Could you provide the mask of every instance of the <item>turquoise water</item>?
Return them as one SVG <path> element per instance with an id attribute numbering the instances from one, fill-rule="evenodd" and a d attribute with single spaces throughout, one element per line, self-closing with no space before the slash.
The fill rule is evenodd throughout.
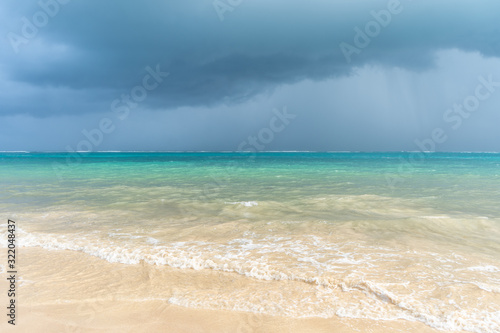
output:
<path id="1" fill-rule="evenodd" d="M 463 329 L 475 332 L 492 332 L 500 330 L 500 153 L 434 153 L 419 156 L 415 153 L 270 153 L 90 153 L 75 159 L 63 153 L 0 153 L 0 216 L 20 220 L 23 246 L 78 251 L 112 262 L 136 265 L 142 260 L 152 265 L 166 266 L 181 270 L 191 269 L 227 272 L 258 281 L 293 281 L 304 284 L 287 299 L 276 298 L 272 303 L 280 307 L 263 304 L 259 311 L 274 315 L 370 318 L 380 320 L 404 319 L 423 322 L 431 326 L 444 329 Z M 200 290 L 184 295 L 166 297 L 172 303 L 189 307 L 218 308 L 236 308 L 246 311 L 256 311 L 256 305 L 246 297 L 227 297 L 225 302 L 217 303 L 213 294 Z M 280 285 L 276 293 L 283 291 L 284 285 Z"/>
<path id="2" fill-rule="evenodd" d="M 496 203 L 500 197 L 500 154 L 481 153 L 427 154 L 424 159 L 410 162 L 410 153 L 261 153 L 257 156 L 240 153 L 94 153 L 85 155 L 80 162 L 71 158 L 68 164 L 67 153 L 0 153 L 0 176 L 2 188 L 2 201 L 14 205 L 27 204 L 31 207 L 39 201 L 42 205 L 59 203 L 65 199 L 65 195 L 76 187 L 87 190 L 123 186 L 146 188 L 170 186 L 202 190 L 204 196 L 216 196 L 222 199 L 231 199 L 236 195 L 243 198 L 255 196 L 270 198 L 279 195 L 286 200 L 294 197 L 288 190 L 296 191 L 299 196 L 318 193 L 339 194 L 368 194 L 415 198 L 438 195 L 441 200 L 466 210 L 495 214 L 499 211 Z M 97 205 L 103 205 L 114 202 L 113 197 L 100 197 L 81 197 Z M 43 193 L 35 192 L 33 196 L 17 195 L 36 187 L 44 187 Z M 478 199 L 470 202 L 471 195 Z"/>

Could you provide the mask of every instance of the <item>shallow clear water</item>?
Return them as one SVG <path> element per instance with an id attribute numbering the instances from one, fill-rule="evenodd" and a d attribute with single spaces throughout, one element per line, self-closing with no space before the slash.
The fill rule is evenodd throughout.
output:
<path id="1" fill-rule="evenodd" d="M 21 229 L 18 236 L 23 246 L 77 251 L 112 262 L 134 265 L 145 264 L 170 267 L 181 272 L 194 269 L 201 276 L 222 271 L 245 280 L 244 287 L 208 289 L 184 286 L 178 293 L 165 295 L 169 302 L 189 307 L 251 311 L 283 316 L 372 318 L 381 320 L 404 319 L 423 322 L 435 328 L 481 332 L 500 331 L 500 154 L 478 153 L 429 154 L 391 153 L 260 153 L 256 155 L 240 153 L 91 153 L 77 159 L 56 153 L 0 153 L 0 216 L 17 220 Z M 161 288 L 155 288 L 156 296 L 161 295 Z"/>

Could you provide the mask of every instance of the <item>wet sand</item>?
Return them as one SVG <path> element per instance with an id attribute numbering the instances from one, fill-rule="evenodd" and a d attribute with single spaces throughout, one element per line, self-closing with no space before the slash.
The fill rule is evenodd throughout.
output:
<path id="1" fill-rule="evenodd" d="M 177 293 L 195 291 L 199 288 L 246 288 L 256 288 L 247 279 L 236 274 L 189 270 L 179 270 L 145 264 L 131 265 L 112 263 L 75 251 L 51 251 L 36 247 L 19 249 L 19 273 L 16 326 L 8 325 L 5 318 L 0 324 L 0 331 L 5 332 L 197 332 L 236 332 L 241 333 L 276 332 L 441 332 L 420 323 L 402 320 L 382 321 L 341 318 L 291 318 L 236 311 L 196 309 L 173 305 L 168 302 L 169 297 Z M 0 290 L 6 290 L 6 279 L 2 278 Z"/>

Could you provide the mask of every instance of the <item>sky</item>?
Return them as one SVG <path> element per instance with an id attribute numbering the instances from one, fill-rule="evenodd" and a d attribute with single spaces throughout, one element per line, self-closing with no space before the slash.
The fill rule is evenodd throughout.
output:
<path id="1" fill-rule="evenodd" d="M 234 151 L 238 150 L 377 151 L 500 151 L 500 2 L 496 0 L 473 1 L 453 0 L 311 0 L 307 1 L 287 0 L 141 0 L 64 0 L 16 1 L 9 0 L 0 2 L 0 151 Z"/>

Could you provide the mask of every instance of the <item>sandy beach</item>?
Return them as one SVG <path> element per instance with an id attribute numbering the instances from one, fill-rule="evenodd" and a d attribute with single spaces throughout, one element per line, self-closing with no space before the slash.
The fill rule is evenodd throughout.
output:
<path id="1" fill-rule="evenodd" d="M 145 265 L 126 265 L 107 262 L 84 254 L 67 251 L 60 252 L 50 251 L 40 248 L 22 248 L 20 254 L 22 268 L 18 302 L 18 309 L 15 328 L 3 321 L 0 326 L 2 332 L 181 332 L 191 333 L 226 332 L 248 333 L 269 332 L 283 333 L 288 332 L 381 332 L 440 332 L 423 324 L 403 320 L 391 321 L 381 321 L 341 318 L 313 318 L 301 319 L 262 315 L 244 312 L 196 309 L 190 309 L 170 304 L 165 300 L 140 300 L 140 291 L 159 283 L 161 278 L 165 287 L 176 278 L 187 284 L 195 283 L 192 288 L 212 287 L 219 282 L 210 283 L 206 281 L 196 284 L 196 271 L 184 272 L 182 277 L 168 269 Z M 68 280 L 65 275 L 69 269 L 74 271 L 74 280 Z M 228 274 L 227 281 L 239 278 L 233 274 Z M 0 288 L 5 289 L 6 284 L 3 278 Z M 175 292 L 175 285 L 169 287 L 170 292 Z"/>
<path id="2" fill-rule="evenodd" d="M 420 173 L 408 175 L 404 188 L 388 189 L 383 172 L 396 169 L 402 154 L 267 153 L 252 162 L 230 153 L 189 154 L 149 153 L 98 154 L 91 155 L 62 181 L 56 180 L 50 163 L 65 158 L 60 154 L 48 155 L 7 156 L 10 162 L 0 166 L 0 173 L 10 176 L 3 186 L 0 214 L 16 228 L 1 234 L 0 250 L 7 254 L 8 239 L 15 236 L 17 281 L 15 297 L 5 295 L 9 289 L 7 256 L 0 264 L 0 288 L 5 294 L 0 300 L 5 308 L 12 299 L 16 302 L 16 330 L 28 332 L 124 332 L 357 332 L 452 332 L 460 330 L 477 333 L 496 333 L 500 324 L 500 264 L 498 260 L 500 229 L 498 181 L 492 181 L 500 155 L 444 155 L 422 164 Z M 10 330 L 5 316 L 1 329 Z M 447 175 L 435 178 L 435 171 Z"/>

